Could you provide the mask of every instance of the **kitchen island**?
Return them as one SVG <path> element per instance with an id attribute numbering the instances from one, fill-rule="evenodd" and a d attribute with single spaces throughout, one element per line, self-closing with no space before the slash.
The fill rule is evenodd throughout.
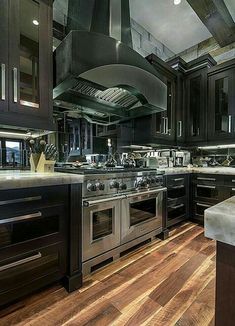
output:
<path id="1" fill-rule="evenodd" d="M 216 266 L 216 300 L 215 323 L 216 326 L 230 326 L 234 325 L 235 317 L 235 311 L 234 307 L 235 305 L 235 196 L 234 196 L 206 210 L 205 211 L 205 236 L 217 241 Z"/>
<path id="2" fill-rule="evenodd" d="M 83 176 L 59 173 L 36 173 L 21 171 L 0 171 L 0 307 L 10 302 L 56 281 L 62 281 L 67 290 L 71 291 L 80 287 L 82 283 L 81 252 L 81 209 L 82 203 L 81 199 Z"/>

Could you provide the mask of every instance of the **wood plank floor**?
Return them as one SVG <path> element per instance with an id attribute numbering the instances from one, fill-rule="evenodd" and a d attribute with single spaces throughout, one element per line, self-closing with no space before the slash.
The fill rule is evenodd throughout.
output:
<path id="1" fill-rule="evenodd" d="M 215 242 L 205 238 L 203 234 L 203 228 L 193 223 L 185 223 L 170 232 L 170 238 L 164 241 L 157 240 L 124 257 L 90 276 L 85 281 L 84 285 L 80 290 L 69 294 L 58 284 L 50 287 L 0 311 L 0 326 L 19 325 L 49 326 L 60 325 L 96 325 L 103 326 L 107 325 L 120 326 L 126 325 L 130 326 L 147 325 L 167 326 L 174 325 L 180 326 L 207 325 L 214 326 L 215 266 Z"/>

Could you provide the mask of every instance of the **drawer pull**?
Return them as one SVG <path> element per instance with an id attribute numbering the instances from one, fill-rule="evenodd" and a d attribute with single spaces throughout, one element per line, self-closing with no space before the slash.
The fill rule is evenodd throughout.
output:
<path id="1" fill-rule="evenodd" d="M 210 205 L 200 203 L 196 203 L 197 206 L 209 208 L 212 206 Z"/>
<path id="2" fill-rule="evenodd" d="M 216 186 L 200 185 L 197 185 L 198 188 L 203 188 L 212 189 L 216 189 Z"/>
<path id="3" fill-rule="evenodd" d="M 17 222 L 21 221 L 35 218 L 43 216 L 41 215 L 43 214 L 39 211 L 40 212 L 24 215 L 14 217 L 0 220 L 0 225 L 3 224 L 11 223 L 13 222 Z"/>
<path id="4" fill-rule="evenodd" d="M 18 70 L 15 66 L 13 69 L 13 99 L 14 103 L 17 103 L 18 99 Z"/>
<path id="5" fill-rule="evenodd" d="M 34 255 L 17 261 L 12 263 L 6 264 L 7 265 L 0 266 L 0 272 L 2 272 L 3 271 L 11 268 L 14 267 L 21 265 L 25 263 L 27 263 L 40 258 L 42 257 L 42 255 L 39 251 L 38 253 Z"/>
<path id="6" fill-rule="evenodd" d="M 235 183 L 235 180 L 233 178 L 232 183 Z"/>
<path id="7" fill-rule="evenodd" d="M 181 205 L 174 206 L 170 206 L 170 208 L 175 209 L 181 208 L 182 207 L 186 205 L 182 204 L 179 204 Z"/>
<path id="8" fill-rule="evenodd" d="M 6 68 L 5 64 L 2 63 L 1 66 L 1 98 L 4 102 L 6 99 Z"/>
<path id="9" fill-rule="evenodd" d="M 185 179 L 183 178 L 174 178 L 176 179 L 171 179 L 176 182 L 179 181 L 183 181 Z"/>
<path id="10" fill-rule="evenodd" d="M 42 196 L 34 196 L 36 197 L 31 197 L 19 198 L 10 200 L 0 201 L 0 206 L 5 205 L 19 203 L 29 202 L 32 201 L 41 200 L 42 198 Z"/>
<path id="11" fill-rule="evenodd" d="M 235 188 L 232 188 L 232 191 L 235 191 Z"/>
<path id="12" fill-rule="evenodd" d="M 180 185 L 178 186 L 173 186 L 169 188 L 169 190 L 174 189 L 178 189 L 185 188 L 185 186 L 184 185 Z"/>
<path id="13" fill-rule="evenodd" d="M 197 180 L 211 181 L 216 181 L 216 179 L 214 178 L 198 177 L 197 176 Z"/>

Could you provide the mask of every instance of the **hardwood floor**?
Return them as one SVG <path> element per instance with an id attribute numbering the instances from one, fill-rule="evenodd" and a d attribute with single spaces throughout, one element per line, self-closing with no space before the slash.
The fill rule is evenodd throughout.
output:
<path id="1" fill-rule="evenodd" d="M 157 240 L 124 257 L 90 276 L 86 279 L 83 287 L 78 291 L 69 294 L 59 285 L 55 285 L 8 307 L 0 312 L 0 326 L 19 325 L 25 326 L 32 325 L 37 326 L 60 325 L 96 325 L 103 326 L 107 325 L 120 326 L 126 325 L 130 326 L 147 325 L 167 326 L 174 325 L 180 326 L 207 325 L 214 326 L 215 264 L 215 242 L 205 238 L 203 234 L 203 228 L 195 224 L 185 223 L 170 232 L 170 238 L 164 241 Z"/>

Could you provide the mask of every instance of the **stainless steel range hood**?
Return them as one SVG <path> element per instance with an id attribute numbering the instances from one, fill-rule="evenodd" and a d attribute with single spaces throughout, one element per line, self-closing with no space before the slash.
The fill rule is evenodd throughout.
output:
<path id="1" fill-rule="evenodd" d="M 103 1 L 98 0 L 94 2 L 93 15 L 91 26 L 89 31 L 81 30 L 71 30 L 70 32 L 54 52 L 56 83 L 53 93 L 54 102 L 57 107 L 62 107 L 66 109 L 70 109 L 77 110 L 81 113 L 92 115 L 102 114 L 104 119 L 108 117 L 110 121 L 119 121 L 142 116 L 161 111 L 166 110 L 167 92 L 166 85 L 159 79 L 156 71 L 149 62 L 130 47 L 131 42 L 126 33 L 122 32 L 123 30 L 127 31 L 127 21 L 130 21 L 128 1 L 124 0 L 118 1 L 109 0 Z M 118 38 L 117 25 L 120 25 L 120 40 L 111 37 L 111 31 L 115 31 L 115 37 Z M 120 13 L 120 24 L 117 24 L 118 19 L 113 14 Z M 105 12 L 108 13 L 102 21 L 107 22 L 100 24 Z M 116 29 L 110 24 L 115 22 Z M 114 10 L 119 5 L 121 10 Z M 106 27 L 109 22 L 109 28 Z M 126 44 L 121 41 L 125 40 Z"/>

